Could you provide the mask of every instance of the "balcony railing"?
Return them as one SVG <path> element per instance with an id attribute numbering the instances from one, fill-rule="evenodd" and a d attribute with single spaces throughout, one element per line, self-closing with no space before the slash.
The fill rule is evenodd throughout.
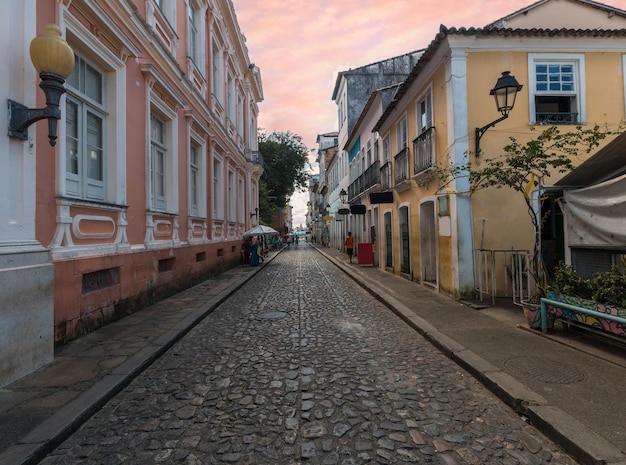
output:
<path id="1" fill-rule="evenodd" d="M 579 123 L 578 113 L 568 112 L 536 112 L 536 122 L 539 124 L 570 125 Z"/>
<path id="2" fill-rule="evenodd" d="M 392 187 L 391 179 L 392 181 L 391 170 L 392 165 L 391 162 L 387 162 L 380 168 L 380 175 L 381 189 L 384 191 L 389 191 Z"/>
<path id="3" fill-rule="evenodd" d="M 408 181 L 409 177 L 408 175 L 409 171 L 409 152 L 408 147 L 403 148 L 394 158 L 395 185 L 400 184 L 405 181 Z"/>
<path id="4" fill-rule="evenodd" d="M 247 156 L 248 160 L 256 164 L 264 165 L 264 163 L 262 155 L 260 151 L 253 151 L 251 150 L 247 152 Z"/>
<path id="5" fill-rule="evenodd" d="M 365 172 L 349 185 L 348 190 L 348 198 L 351 200 L 357 197 L 361 194 L 380 182 L 380 163 L 377 159 L 373 164 L 368 167 Z"/>
<path id="6" fill-rule="evenodd" d="M 431 127 L 425 131 L 413 141 L 414 157 L 415 157 L 414 164 L 414 174 L 417 174 L 426 170 L 434 166 L 435 162 L 435 128 Z"/>

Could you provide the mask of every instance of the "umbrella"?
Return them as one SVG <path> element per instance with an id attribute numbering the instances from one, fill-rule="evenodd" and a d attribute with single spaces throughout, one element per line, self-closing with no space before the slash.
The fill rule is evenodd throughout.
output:
<path id="1" fill-rule="evenodd" d="M 270 227 L 263 225 L 259 225 L 247 231 L 243 234 L 244 237 L 248 236 L 252 236 L 278 234 L 278 231 Z"/>

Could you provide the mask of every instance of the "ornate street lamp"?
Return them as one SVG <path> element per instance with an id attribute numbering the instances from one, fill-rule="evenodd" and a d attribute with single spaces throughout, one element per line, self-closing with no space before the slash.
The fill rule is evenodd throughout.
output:
<path id="1" fill-rule="evenodd" d="M 30 54 L 31 60 L 41 79 L 40 88 L 44 91 L 46 98 L 46 107 L 42 109 L 30 109 L 23 105 L 12 100 L 8 100 L 9 123 L 8 132 L 9 136 L 24 140 L 28 138 L 27 128 L 33 123 L 42 119 L 48 119 L 49 133 L 49 142 L 52 147 L 56 144 L 57 134 L 57 122 L 61 117 L 59 106 L 61 96 L 66 91 L 64 86 L 65 80 L 72 72 L 74 65 L 74 53 L 70 46 L 63 40 L 60 28 L 54 24 L 48 24 L 44 29 L 44 33 L 32 40 L 30 46 Z"/>
<path id="2" fill-rule="evenodd" d="M 347 196 L 348 198 L 346 191 L 342 188 L 339 195 L 341 204 L 342 204 L 341 208 L 338 209 L 338 214 L 342 215 L 346 215 L 350 213 L 350 210 L 344 206 L 347 202 Z"/>
<path id="3" fill-rule="evenodd" d="M 523 86 L 518 83 L 514 76 L 511 76 L 509 71 L 505 71 L 497 81 L 495 86 L 490 92 L 494 97 L 498 111 L 504 116 L 480 128 L 475 128 L 475 154 L 477 157 L 480 153 L 480 140 L 483 134 L 490 128 L 507 118 L 515 103 L 516 96 Z"/>
<path id="4" fill-rule="evenodd" d="M 343 189 L 342 188 L 339 195 L 340 199 L 340 200 L 342 204 L 345 204 L 347 200 L 347 192 Z"/>

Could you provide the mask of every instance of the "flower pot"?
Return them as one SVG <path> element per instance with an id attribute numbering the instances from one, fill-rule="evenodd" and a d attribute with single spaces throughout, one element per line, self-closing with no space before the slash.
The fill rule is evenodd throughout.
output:
<path id="1" fill-rule="evenodd" d="M 604 315 L 610 315 L 622 318 L 626 318 L 626 309 L 621 308 L 578 297 L 555 293 L 548 290 L 548 298 L 584 309 L 594 313 L 583 313 L 561 307 L 554 305 L 549 306 L 549 313 L 558 317 L 562 320 L 570 322 L 579 325 L 583 325 L 622 338 L 626 337 L 626 326 L 622 323 L 610 320 L 602 317 Z"/>
<path id="2" fill-rule="evenodd" d="M 533 303 L 526 301 L 522 301 L 522 306 L 525 318 L 528 324 L 529 328 L 534 329 L 540 329 L 541 325 L 540 304 Z"/>
<path id="3" fill-rule="evenodd" d="M 529 328 L 534 329 L 541 330 L 541 304 L 527 301 L 522 301 L 522 305 L 524 314 L 528 324 Z M 547 329 L 554 329 L 555 316 L 549 312 L 548 315 L 547 325 Z"/>

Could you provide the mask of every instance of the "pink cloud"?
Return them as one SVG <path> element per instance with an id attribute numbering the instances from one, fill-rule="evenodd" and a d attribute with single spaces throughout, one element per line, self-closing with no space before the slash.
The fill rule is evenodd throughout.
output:
<path id="1" fill-rule="evenodd" d="M 265 100 L 261 102 L 259 127 L 272 131 L 288 131 L 300 135 L 307 146 L 313 149 L 318 134 L 337 130 L 337 108 L 331 98 L 338 72 L 357 67 L 427 47 L 439 30 L 441 24 L 450 27 L 481 27 L 534 2 L 526 0 L 485 0 L 478 2 L 463 0 L 347 0 L 340 1 L 331 0 L 233 0 L 241 30 L 246 37 L 250 58 L 261 70 Z M 626 0 L 610 0 L 610 5 L 626 10 Z"/>

